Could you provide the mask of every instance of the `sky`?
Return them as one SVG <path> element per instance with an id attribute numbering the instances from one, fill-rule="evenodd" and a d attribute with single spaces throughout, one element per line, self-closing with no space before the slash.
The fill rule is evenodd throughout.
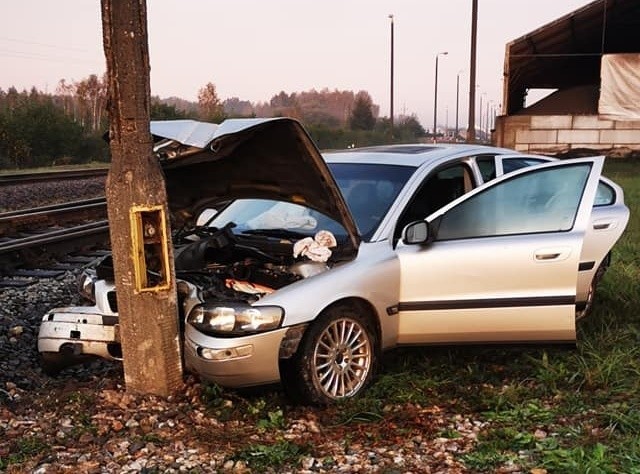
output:
<path id="1" fill-rule="evenodd" d="M 438 125 L 454 127 L 456 104 L 456 77 L 460 75 L 459 122 L 466 124 L 469 84 L 471 17 L 471 0 L 226 0 L 147 0 L 152 95 L 197 100 L 198 90 L 209 82 L 214 83 L 221 100 L 233 97 L 263 103 L 282 90 L 288 93 L 317 89 L 368 91 L 384 117 L 390 113 L 391 13 L 394 17 L 394 116 L 415 114 L 427 130 L 432 127 L 434 110 L 435 58 L 440 51 L 449 53 L 438 57 Z M 60 79 L 79 81 L 93 74 L 103 75 L 105 69 L 100 4 L 100 0 L 3 0 L 0 9 L 0 88 L 37 89 L 53 93 Z M 479 0 L 477 47 L 477 109 L 481 99 L 495 107 L 502 102 L 502 76 L 506 44 L 557 18 L 589 3 L 585 0 Z"/>

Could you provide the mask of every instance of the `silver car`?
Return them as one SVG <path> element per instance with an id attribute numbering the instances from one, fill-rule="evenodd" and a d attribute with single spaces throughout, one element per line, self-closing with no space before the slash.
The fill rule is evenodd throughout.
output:
<path id="1" fill-rule="evenodd" d="M 576 315 L 584 316 L 611 249 L 624 230 L 629 216 L 620 186 L 600 176 L 603 157 L 556 161 L 543 157 L 507 174 L 506 158 L 525 158 L 510 150 L 474 145 L 399 145 L 346 150 L 321 155 L 298 122 L 288 119 L 229 120 L 218 126 L 183 122 L 153 124 L 152 131 L 160 139 L 155 150 L 163 163 L 174 226 L 183 225 L 174 237 L 178 297 L 183 327 L 185 366 L 202 378 L 230 388 L 280 382 L 292 399 L 323 404 L 358 394 L 370 383 L 383 351 L 402 345 L 454 343 L 571 342 L 576 338 Z M 92 307 L 54 309 L 43 317 L 38 344 L 45 360 L 63 352 L 117 358 L 117 299 L 108 260 L 83 280 L 83 286 L 96 302 Z M 95 316 L 89 326 L 82 313 Z M 204 215 L 196 225 L 189 218 Z M 65 333 L 73 330 L 72 342 Z"/>

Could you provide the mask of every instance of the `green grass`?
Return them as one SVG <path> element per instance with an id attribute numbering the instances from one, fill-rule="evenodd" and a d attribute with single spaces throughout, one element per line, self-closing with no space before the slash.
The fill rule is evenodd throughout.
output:
<path id="1" fill-rule="evenodd" d="M 293 442 L 285 440 L 280 440 L 272 444 L 252 444 L 247 446 L 236 452 L 232 458 L 235 461 L 243 461 L 248 467 L 256 472 L 279 472 L 279 469 L 285 466 L 297 466 L 302 457 L 309 452 L 309 446 L 297 444 Z"/>
<path id="2" fill-rule="evenodd" d="M 537 468 L 556 473 L 640 473 L 640 347 L 640 178 L 640 161 L 609 161 L 605 164 L 605 174 L 625 189 L 625 201 L 631 212 L 630 221 L 624 234 L 613 250 L 613 264 L 598 288 L 596 304 L 590 317 L 578 325 L 578 345 L 574 348 L 548 346 L 536 347 L 474 348 L 470 347 L 403 349 L 387 354 L 379 379 L 362 397 L 341 404 L 336 420 L 345 424 L 382 423 L 389 420 L 383 408 L 389 404 L 416 403 L 426 406 L 436 405 L 452 413 L 461 413 L 485 424 L 473 449 L 457 457 L 473 472 L 492 472 L 506 465 L 516 465 L 524 472 Z"/>
<path id="3" fill-rule="evenodd" d="M 509 462 L 519 465 L 523 471 L 539 468 L 556 473 L 591 473 L 640 472 L 640 378 L 640 231 L 640 162 L 609 160 L 604 173 L 625 188 L 625 202 L 632 212 L 628 227 L 613 251 L 613 264 L 598 289 L 594 313 L 577 328 L 579 341 L 574 351 L 550 347 L 543 349 L 528 349 L 503 360 L 504 368 L 498 372 L 489 370 L 479 378 L 474 373 L 478 367 L 490 368 L 489 359 L 499 355 L 502 349 L 490 355 L 480 351 L 459 351 L 455 362 L 448 356 L 449 375 L 459 387 L 469 386 L 471 392 L 482 392 L 482 403 L 462 398 L 462 404 L 487 425 L 480 435 L 474 449 L 460 457 L 471 471 L 490 472 Z M 445 362 L 446 355 L 435 353 L 432 362 L 436 365 Z M 446 403 L 447 391 L 441 391 L 435 398 L 435 403 Z M 536 430 L 546 433 L 540 440 L 535 437 Z M 428 376 L 442 377 L 436 374 L 424 374 Z M 417 362 L 423 364 L 421 356 Z"/>
<path id="4" fill-rule="evenodd" d="M 476 442 L 468 450 L 454 453 L 470 472 L 495 472 L 506 466 L 516 466 L 521 473 L 542 468 L 550 473 L 640 473 L 640 273 L 640 161 L 609 161 L 605 164 L 605 174 L 623 187 L 631 216 L 626 231 L 613 250 L 613 263 L 599 287 L 592 315 L 578 326 L 578 344 L 573 348 L 551 346 L 497 347 L 450 347 L 404 348 L 385 354 L 383 366 L 375 382 L 362 396 L 325 408 L 302 408 L 288 405 L 281 391 L 262 391 L 250 395 L 237 391 L 227 391 L 214 384 L 203 385 L 201 400 L 194 402 L 220 421 L 237 420 L 245 422 L 258 437 L 248 437 L 249 429 L 225 431 L 226 443 L 234 449 L 227 459 L 241 461 L 254 472 L 295 472 L 304 456 L 314 456 L 330 473 L 333 461 L 317 446 L 283 439 L 282 433 L 293 419 L 312 417 L 320 421 L 323 439 L 341 440 L 345 452 L 367 446 L 401 444 L 418 433 L 426 440 L 438 438 L 456 439 L 462 436 L 455 424 L 448 422 L 455 413 L 482 424 Z M 47 455 L 51 446 L 34 436 L 11 443 L 10 455 L 0 458 L 0 471 L 29 459 Z M 96 402 L 91 394 L 79 391 L 68 394 L 64 402 L 83 409 Z M 76 414 L 72 417 L 80 433 L 95 431 L 91 418 Z M 203 442 L 220 443 L 220 433 L 199 430 L 197 435 Z M 163 445 L 164 439 L 151 432 L 144 440 Z M 397 472 L 390 468 L 380 472 Z"/>

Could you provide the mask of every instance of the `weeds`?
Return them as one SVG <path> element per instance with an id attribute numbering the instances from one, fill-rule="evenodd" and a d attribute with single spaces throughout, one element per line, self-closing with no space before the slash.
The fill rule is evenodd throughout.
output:
<path id="1" fill-rule="evenodd" d="M 13 464 L 18 464 L 23 462 L 28 459 L 49 451 L 50 447 L 44 440 L 32 436 L 19 439 L 15 442 L 13 444 L 10 454 L 6 457 L 0 457 L 0 469 L 3 470 Z"/>
<path id="2" fill-rule="evenodd" d="M 305 445 L 301 445 L 285 440 L 281 440 L 272 445 L 256 444 L 250 445 L 235 453 L 233 457 L 234 461 L 244 461 L 248 467 L 258 472 L 278 472 L 279 468 L 286 466 L 294 466 L 298 465 L 301 458 L 310 452 L 309 446 Z"/>

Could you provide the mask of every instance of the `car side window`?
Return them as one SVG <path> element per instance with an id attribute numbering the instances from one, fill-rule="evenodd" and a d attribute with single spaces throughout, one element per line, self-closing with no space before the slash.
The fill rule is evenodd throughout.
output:
<path id="1" fill-rule="evenodd" d="M 532 166 L 546 162 L 547 161 L 542 159 L 528 158 L 506 158 L 502 160 L 503 169 L 503 173 L 505 174 L 525 167 Z"/>
<path id="2" fill-rule="evenodd" d="M 594 204 L 595 207 L 611 205 L 615 202 L 615 192 L 613 188 L 609 185 L 600 180 L 598 185 L 595 199 Z"/>
<path id="3" fill-rule="evenodd" d="M 396 227 L 395 237 L 399 238 L 402 229 L 411 222 L 424 219 L 435 211 L 473 189 L 475 185 L 470 168 L 464 163 L 457 164 L 443 168 L 429 175 L 423 182 L 403 212 Z"/>
<path id="4" fill-rule="evenodd" d="M 492 180 L 496 178 L 496 173 L 495 156 L 480 156 L 476 158 L 476 163 L 481 174 L 482 178 L 485 183 Z"/>
<path id="5" fill-rule="evenodd" d="M 590 171 L 591 164 L 584 163 L 549 169 L 544 169 L 519 175 L 489 188 L 454 207 L 442 215 L 439 219 L 436 240 L 446 240 L 536 233 L 570 231 L 573 225 Z"/>

